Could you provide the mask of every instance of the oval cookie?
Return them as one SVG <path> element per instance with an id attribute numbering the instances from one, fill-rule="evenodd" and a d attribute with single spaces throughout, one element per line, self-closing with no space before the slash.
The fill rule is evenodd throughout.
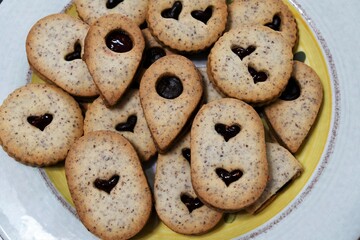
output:
<path id="1" fill-rule="evenodd" d="M 137 154 L 129 141 L 119 134 L 111 131 L 95 131 L 79 139 L 71 148 L 65 162 L 65 172 L 69 189 L 77 212 L 80 219 L 87 229 L 97 236 L 102 239 L 129 239 L 138 233 L 144 226 L 149 218 L 152 206 L 151 194 Z"/>
<path id="2" fill-rule="evenodd" d="M 217 209 L 225 211 L 237 211 L 255 202 L 260 196 L 265 188 L 268 176 L 268 168 L 266 156 L 266 151 L 264 129 L 260 118 L 254 109 L 246 103 L 235 99 L 226 98 L 213 101 L 203 106 L 195 117 L 191 130 L 191 175 L 193 187 L 196 193 L 201 200 Z"/>

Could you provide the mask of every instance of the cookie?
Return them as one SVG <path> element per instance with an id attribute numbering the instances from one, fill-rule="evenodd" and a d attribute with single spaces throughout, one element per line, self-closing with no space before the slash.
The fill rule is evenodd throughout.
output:
<path id="1" fill-rule="evenodd" d="M 8 96 L 0 107 L 0 142 L 3 148 L 10 156 L 23 163 L 35 166 L 47 166 L 55 164 L 65 159 L 69 149 L 76 139 L 80 137 L 83 133 L 83 118 L 80 108 L 75 100 L 68 94 L 56 86 L 47 84 L 29 84 L 17 89 Z"/>
<path id="2" fill-rule="evenodd" d="M 94 23 L 99 18 L 106 15 L 113 14 L 119 14 L 123 15 L 132 20 L 135 24 L 139 25 L 146 21 L 145 20 L 148 4 L 148 0 L 133 0 L 129 1 L 113 0 L 74 0 L 79 17 L 84 21 L 90 25 Z"/>
<path id="3" fill-rule="evenodd" d="M 140 102 L 139 94 L 138 90 L 130 89 L 124 96 L 118 104 L 111 108 L 107 108 L 104 102 L 101 98 L 96 99 L 90 106 L 86 113 L 84 124 L 84 134 L 86 135 L 90 132 L 100 130 L 111 130 L 119 133 L 128 139 L 133 145 L 142 161 L 146 161 L 156 154 L 156 148 L 151 136 L 151 134 L 146 122 Z"/>
<path id="4" fill-rule="evenodd" d="M 266 26 L 275 31 L 279 32 L 289 43 L 293 48 L 297 41 L 297 24 L 295 19 L 289 8 L 284 4 L 282 0 L 269 0 L 265 1 L 259 0 L 235 0 L 230 4 L 228 6 L 228 10 L 229 14 L 228 19 L 228 29 L 239 28 L 243 27 L 245 25 L 251 25 L 255 24 L 262 25 Z"/>
<path id="5" fill-rule="evenodd" d="M 133 22 L 129 19 L 119 14 L 111 14 L 100 18 L 91 26 L 85 40 L 85 48 L 84 59 L 93 78 L 107 106 L 114 106 L 124 93 L 134 78 L 136 71 L 141 60 L 145 44 L 140 28 Z"/>
<path id="6" fill-rule="evenodd" d="M 184 0 L 180 1 L 170 0 L 165 1 L 157 0 L 149 0 L 149 7 L 147 17 L 148 26 L 152 33 L 157 38 L 163 43 L 173 49 L 186 52 L 194 52 L 203 50 L 211 46 L 221 35 L 225 29 L 227 18 L 227 6 L 225 1 L 209 0 L 202 0 L 198 1 Z"/>
<path id="7" fill-rule="evenodd" d="M 45 17 L 36 22 L 28 33 L 26 41 L 26 52 L 28 61 L 33 70 L 43 79 L 55 84 L 72 95 L 80 97 L 93 97 L 99 94 L 91 76 L 85 63 L 82 59 L 84 44 L 84 40 L 89 28 L 89 26 L 80 20 L 65 14 L 54 14 Z"/>
<path id="8" fill-rule="evenodd" d="M 219 99 L 223 98 L 224 96 L 216 89 L 211 81 L 208 76 L 206 67 L 198 67 L 198 69 L 202 77 L 204 84 L 204 102 L 210 102 Z"/>
<path id="9" fill-rule="evenodd" d="M 80 138 L 71 148 L 65 162 L 65 172 L 68 185 L 78 216 L 87 229 L 101 239 L 128 239 L 134 236 L 143 228 L 150 216 L 152 205 L 151 192 L 138 157 L 134 149 L 128 140 L 116 132 L 110 131 L 94 131 Z"/>
<path id="10" fill-rule="evenodd" d="M 284 40 L 280 34 L 264 26 L 244 26 L 240 28 L 231 30 L 223 35 L 216 43 L 212 49 L 208 58 L 208 71 L 211 76 L 210 78 L 218 89 L 227 96 L 236 98 L 255 105 L 261 105 L 270 102 L 279 96 L 284 89 L 291 74 L 293 60 L 292 62 L 293 55 L 290 45 Z"/>
<path id="11" fill-rule="evenodd" d="M 288 150 L 276 143 L 266 143 L 268 165 L 269 169 L 269 178 L 265 190 L 257 201 L 245 209 L 249 212 L 253 214 L 260 212 L 276 198 L 278 194 L 294 180 L 300 176 L 303 171 L 303 167 L 300 163 Z"/>
<path id="12" fill-rule="evenodd" d="M 191 175 L 193 187 L 198 197 L 205 203 L 217 209 L 229 212 L 233 211 L 237 211 L 246 207 L 253 203 L 259 198 L 266 186 L 268 175 L 268 167 L 267 163 L 264 130 L 261 119 L 254 109 L 249 105 L 240 100 L 229 98 L 224 98 L 219 100 L 213 101 L 204 105 L 197 114 L 193 122 L 191 130 Z"/>
<path id="13" fill-rule="evenodd" d="M 162 153 L 167 150 L 182 131 L 188 121 L 199 105 L 203 94 L 203 89 L 201 77 L 194 64 L 188 59 L 182 56 L 175 54 L 163 57 L 158 60 L 149 67 L 143 76 L 140 83 L 140 101 L 151 133 L 158 150 Z"/>
<path id="14" fill-rule="evenodd" d="M 204 205 L 197 197 L 192 187 L 190 171 L 191 154 L 190 145 L 190 134 L 188 134 L 183 138 L 166 154 L 159 154 L 156 168 L 154 189 L 155 207 L 158 215 L 164 224 L 174 231 L 183 234 L 200 234 L 210 231 L 221 219 L 223 214 Z"/>
<path id="15" fill-rule="evenodd" d="M 304 141 L 316 119 L 322 103 L 323 97 L 323 89 L 321 81 L 316 72 L 310 67 L 303 63 L 298 61 L 294 61 L 293 71 L 290 79 L 287 84 L 286 88 L 277 101 L 264 108 L 265 117 L 271 128 L 280 142 L 293 153 L 297 152 Z"/>

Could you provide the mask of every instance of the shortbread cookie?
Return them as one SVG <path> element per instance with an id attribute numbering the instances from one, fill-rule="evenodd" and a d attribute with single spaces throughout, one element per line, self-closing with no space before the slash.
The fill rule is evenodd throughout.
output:
<path id="1" fill-rule="evenodd" d="M 89 26 L 81 21 L 66 14 L 54 14 L 45 17 L 36 22 L 29 32 L 26 41 L 26 52 L 29 63 L 33 69 L 40 77 L 57 85 L 72 95 L 82 97 L 92 97 L 98 95 L 98 91 L 96 87 L 85 63 L 82 59 L 84 44 L 84 40 L 89 28 Z"/>
<path id="2" fill-rule="evenodd" d="M 138 157 L 134 149 L 128 140 L 119 134 L 112 131 L 96 131 L 88 134 L 80 138 L 71 148 L 65 162 L 65 172 L 68 185 L 78 216 L 87 229 L 101 239 L 129 239 L 139 232 L 144 226 L 149 218 L 152 206 L 151 192 Z"/>
<path id="3" fill-rule="evenodd" d="M 100 130 L 109 130 L 118 132 L 129 140 L 133 145 L 142 161 L 146 161 L 156 154 L 156 148 L 151 136 L 151 134 L 144 116 L 143 110 L 140 103 L 139 94 L 138 90 L 129 90 L 124 96 L 118 104 L 111 108 L 107 108 L 101 98 L 96 99 L 90 106 L 86 114 L 84 122 L 84 134 L 86 135 L 90 132 Z"/>
<path id="4" fill-rule="evenodd" d="M 75 100 L 68 94 L 56 86 L 47 84 L 29 84 L 17 89 L 6 98 L 0 108 L 0 142 L 6 152 L 17 160 L 23 163 L 35 166 L 46 166 L 55 164 L 60 161 L 64 160 L 70 147 L 77 138 L 81 137 L 83 130 L 83 119 L 80 108 Z"/>
<path id="5" fill-rule="evenodd" d="M 303 168 L 299 161 L 291 154 L 288 150 L 276 143 L 266 143 L 268 165 L 269 167 L 269 178 L 265 190 L 257 201 L 245 209 L 252 214 L 260 212 L 262 210 L 274 200 L 280 191 L 282 191 L 284 187 L 288 186 L 291 182 L 300 176 L 303 170 Z"/>
<path id="6" fill-rule="evenodd" d="M 307 135 L 315 121 L 322 103 L 323 97 L 323 88 L 320 78 L 312 68 L 303 63 L 298 61 L 294 61 L 294 65 L 292 75 L 286 88 L 277 101 L 264 108 L 264 113 L 269 124 L 276 134 L 280 142 L 285 146 L 293 153 L 297 152 Z"/>
<path id="7" fill-rule="evenodd" d="M 140 28 L 129 19 L 119 14 L 111 14 L 100 18 L 91 26 L 85 40 L 85 48 L 84 59 L 95 82 L 107 106 L 114 106 L 124 93 L 133 79 L 135 75 L 137 68 L 140 63 L 145 44 Z"/>
<path id="8" fill-rule="evenodd" d="M 228 6 L 229 15 L 228 20 L 228 28 L 230 29 L 243 27 L 245 25 L 250 25 L 255 24 L 267 26 L 273 30 L 278 32 L 288 41 L 291 46 L 295 45 L 297 41 L 297 26 L 296 21 L 293 15 L 287 6 L 283 2 L 282 0 L 269 0 L 265 1 L 261 0 L 235 0 L 230 4 Z"/>
<path id="9" fill-rule="evenodd" d="M 190 145 L 190 134 L 188 134 L 183 138 L 166 154 L 159 154 L 156 168 L 154 189 L 155 207 L 158 215 L 165 225 L 174 231 L 183 234 L 201 234 L 206 232 L 213 228 L 222 218 L 222 213 L 212 209 L 203 204 L 197 197 L 192 187 L 190 171 L 191 154 Z"/>
<path id="10" fill-rule="evenodd" d="M 225 29 L 227 18 L 227 6 L 225 1 L 211 0 L 201 0 L 197 1 L 185 0 L 180 1 L 172 0 L 163 1 L 161 0 L 149 0 L 149 7 L 147 17 L 147 23 L 154 36 L 158 38 L 163 43 L 171 48 L 181 51 L 192 52 L 202 50 L 212 45 L 221 35 Z"/>
<path id="11" fill-rule="evenodd" d="M 135 24 L 139 25 L 143 23 L 145 20 L 148 4 L 148 0 L 129 0 L 125 1 L 121 0 L 74 0 L 78 14 L 82 20 L 89 24 L 93 24 L 99 18 L 106 15 L 113 14 L 120 14 L 125 16 L 132 20 Z"/>
<path id="12" fill-rule="evenodd" d="M 268 176 L 268 167 L 267 163 L 264 130 L 261 119 L 254 109 L 249 105 L 240 100 L 229 98 L 224 98 L 219 100 L 213 101 L 203 106 L 194 119 L 191 130 L 191 175 L 193 187 L 197 195 L 201 200 L 217 209 L 225 211 L 237 211 L 255 202 L 261 195 L 266 185 Z"/>
<path id="13" fill-rule="evenodd" d="M 291 74 L 293 53 L 290 46 L 279 33 L 275 32 L 269 28 L 264 26 L 257 26 L 243 26 L 239 28 L 231 30 L 223 35 L 216 43 L 212 49 L 208 58 L 208 71 L 217 88 L 227 96 L 239 99 L 251 104 L 261 105 L 270 102 L 279 96 L 284 89 Z"/>
<path id="14" fill-rule="evenodd" d="M 216 89 L 213 84 L 210 80 L 207 73 L 207 68 L 205 67 L 198 67 L 198 69 L 202 77 L 204 84 L 204 102 L 210 102 L 219 99 L 223 98 L 224 96 L 217 90 Z"/>
<path id="15" fill-rule="evenodd" d="M 173 54 L 168 56 L 162 57 L 150 66 L 143 76 L 140 83 L 140 100 L 149 128 L 159 152 L 164 152 L 169 148 L 176 138 L 181 132 L 188 120 L 199 104 L 202 97 L 203 89 L 201 77 L 194 64 L 188 59 L 182 56 Z"/>

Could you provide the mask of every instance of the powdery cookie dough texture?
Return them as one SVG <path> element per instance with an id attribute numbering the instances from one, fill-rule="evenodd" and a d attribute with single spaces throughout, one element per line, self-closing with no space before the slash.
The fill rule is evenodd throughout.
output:
<path id="1" fill-rule="evenodd" d="M 11 156 L 23 163 L 36 166 L 46 166 L 55 164 L 60 161 L 64 160 L 71 146 L 77 138 L 81 137 L 83 133 L 83 118 L 80 108 L 75 100 L 68 94 L 59 88 L 48 84 L 29 84 L 17 89 L 6 98 L 0 108 L 0 142 L 4 150 Z"/>

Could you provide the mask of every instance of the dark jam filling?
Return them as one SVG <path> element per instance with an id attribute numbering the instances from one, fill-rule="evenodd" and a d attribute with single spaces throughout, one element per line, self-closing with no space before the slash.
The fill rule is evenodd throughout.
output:
<path id="1" fill-rule="evenodd" d="M 108 33 L 106 37 L 105 38 L 106 46 L 111 50 L 118 53 L 124 53 L 130 51 L 133 47 L 133 43 L 130 37 L 125 31 L 118 29 L 117 29 Z"/>
<path id="2" fill-rule="evenodd" d="M 54 117 L 50 114 L 43 114 L 45 115 L 37 116 L 31 116 L 27 117 L 27 122 L 36 127 L 42 131 L 52 122 L 53 118 Z"/>
<path id="3" fill-rule="evenodd" d="M 239 125 L 235 124 L 230 126 L 224 124 L 218 123 L 215 125 L 215 129 L 218 134 L 222 135 L 225 141 L 228 142 L 229 140 L 230 139 L 234 137 L 239 133 L 241 129 Z"/>
<path id="4" fill-rule="evenodd" d="M 166 99 L 174 99 L 181 95 L 181 94 L 183 91 L 183 86 L 181 80 L 175 76 L 163 76 L 157 81 L 156 86 L 156 90 L 158 94 L 162 97 Z"/>

